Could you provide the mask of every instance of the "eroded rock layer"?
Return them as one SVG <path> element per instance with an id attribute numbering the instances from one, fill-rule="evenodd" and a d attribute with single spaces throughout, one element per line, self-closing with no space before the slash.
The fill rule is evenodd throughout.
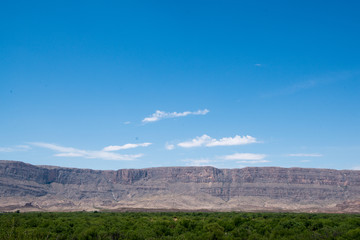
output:
<path id="1" fill-rule="evenodd" d="M 360 212 L 360 171 L 344 170 L 264 167 L 256 167 L 237 169 L 219 169 L 212 167 L 168 167 L 141 169 L 123 169 L 115 171 L 106 171 L 45 166 L 37 166 L 15 161 L 0 161 L 0 211 L 11 211 L 19 209 L 26 211 L 68 211 L 91 210 L 112 210 L 116 211 L 136 209 L 161 210 L 199 210 L 222 211 L 288 211 L 311 212 Z"/>

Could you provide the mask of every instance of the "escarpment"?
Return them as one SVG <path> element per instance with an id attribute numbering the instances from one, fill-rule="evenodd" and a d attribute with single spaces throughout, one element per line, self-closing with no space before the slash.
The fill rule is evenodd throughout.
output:
<path id="1" fill-rule="evenodd" d="M 0 161 L 0 211 L 11 211 L 15 209 L 21 209 L 25 211 L 67 211 L 90 210 L 111 210 L 116 211 L 136 209 L 189 210 L 232 211 L 289 211 L 312 212 L 360 212 L 360 171 L 346 170 L 265 167 L 253 167 L 238 169 L 219 169 L 212 167 L 165 167 L 142 169 L 121 169 L 116 171 L 66 168 L 47 166 L 37 166 L 15 161 Z"/>

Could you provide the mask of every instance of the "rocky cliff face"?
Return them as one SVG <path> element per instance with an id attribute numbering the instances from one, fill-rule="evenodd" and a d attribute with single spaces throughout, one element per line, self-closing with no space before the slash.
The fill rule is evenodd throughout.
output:
<path id="1" fill-rule="evenodd" d="M 175 167 L 140 169 L 124 169 L 116 171 L 99 171 L 87 169 L 78 169 L 43 166 L 35 166 L 21 162 L 7 161 L 0 161 L 0 211 L 11 211 L 17 209 L 28 211 L 57 211 L 147 209 L 178 210 L 246 211 L 273 211 L 336 212 L 360 212 L 360 171 L 319 169 L 260 167 L 237 169 L 219 169 L 211 167 Z"/>

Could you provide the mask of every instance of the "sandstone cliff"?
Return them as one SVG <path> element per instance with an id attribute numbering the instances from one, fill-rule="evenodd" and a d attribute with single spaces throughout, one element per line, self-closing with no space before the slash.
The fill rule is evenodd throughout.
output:
<path id="1" fill-rule="evenodd" d="M 44 166 L 38 166 L 12 161 L 0 161 L 0 211 L 12 211 L 18 209 L 26 211 L 67 211 L 90 210 L 110 210 L 119 211 L 129 209 L 194 210 L 227 211 L 292 211 L 315 212 L 360 212 L 360 171 L 343 170 L 291 168 L 265 167 L 257 167 L 238 169 L 219 169 L 212 167 L 168 167 L 141 169 L 125 169 L 114 171 L 101 171 L 86 169 L 78 169 Z"/>

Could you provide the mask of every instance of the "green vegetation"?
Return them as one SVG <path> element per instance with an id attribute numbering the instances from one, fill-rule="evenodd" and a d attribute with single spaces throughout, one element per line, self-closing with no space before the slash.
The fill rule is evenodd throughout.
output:
<path id="1" fill-rule="evenodd" d="M 338 214 L 270 213 L 154 213 L 119 213 L 77 212 L 75 213 L 6 213 L 0 214 L 0 239 L 123 239 L 251 239 L 356 239 L 360 239 L 360 215 Z"/>

